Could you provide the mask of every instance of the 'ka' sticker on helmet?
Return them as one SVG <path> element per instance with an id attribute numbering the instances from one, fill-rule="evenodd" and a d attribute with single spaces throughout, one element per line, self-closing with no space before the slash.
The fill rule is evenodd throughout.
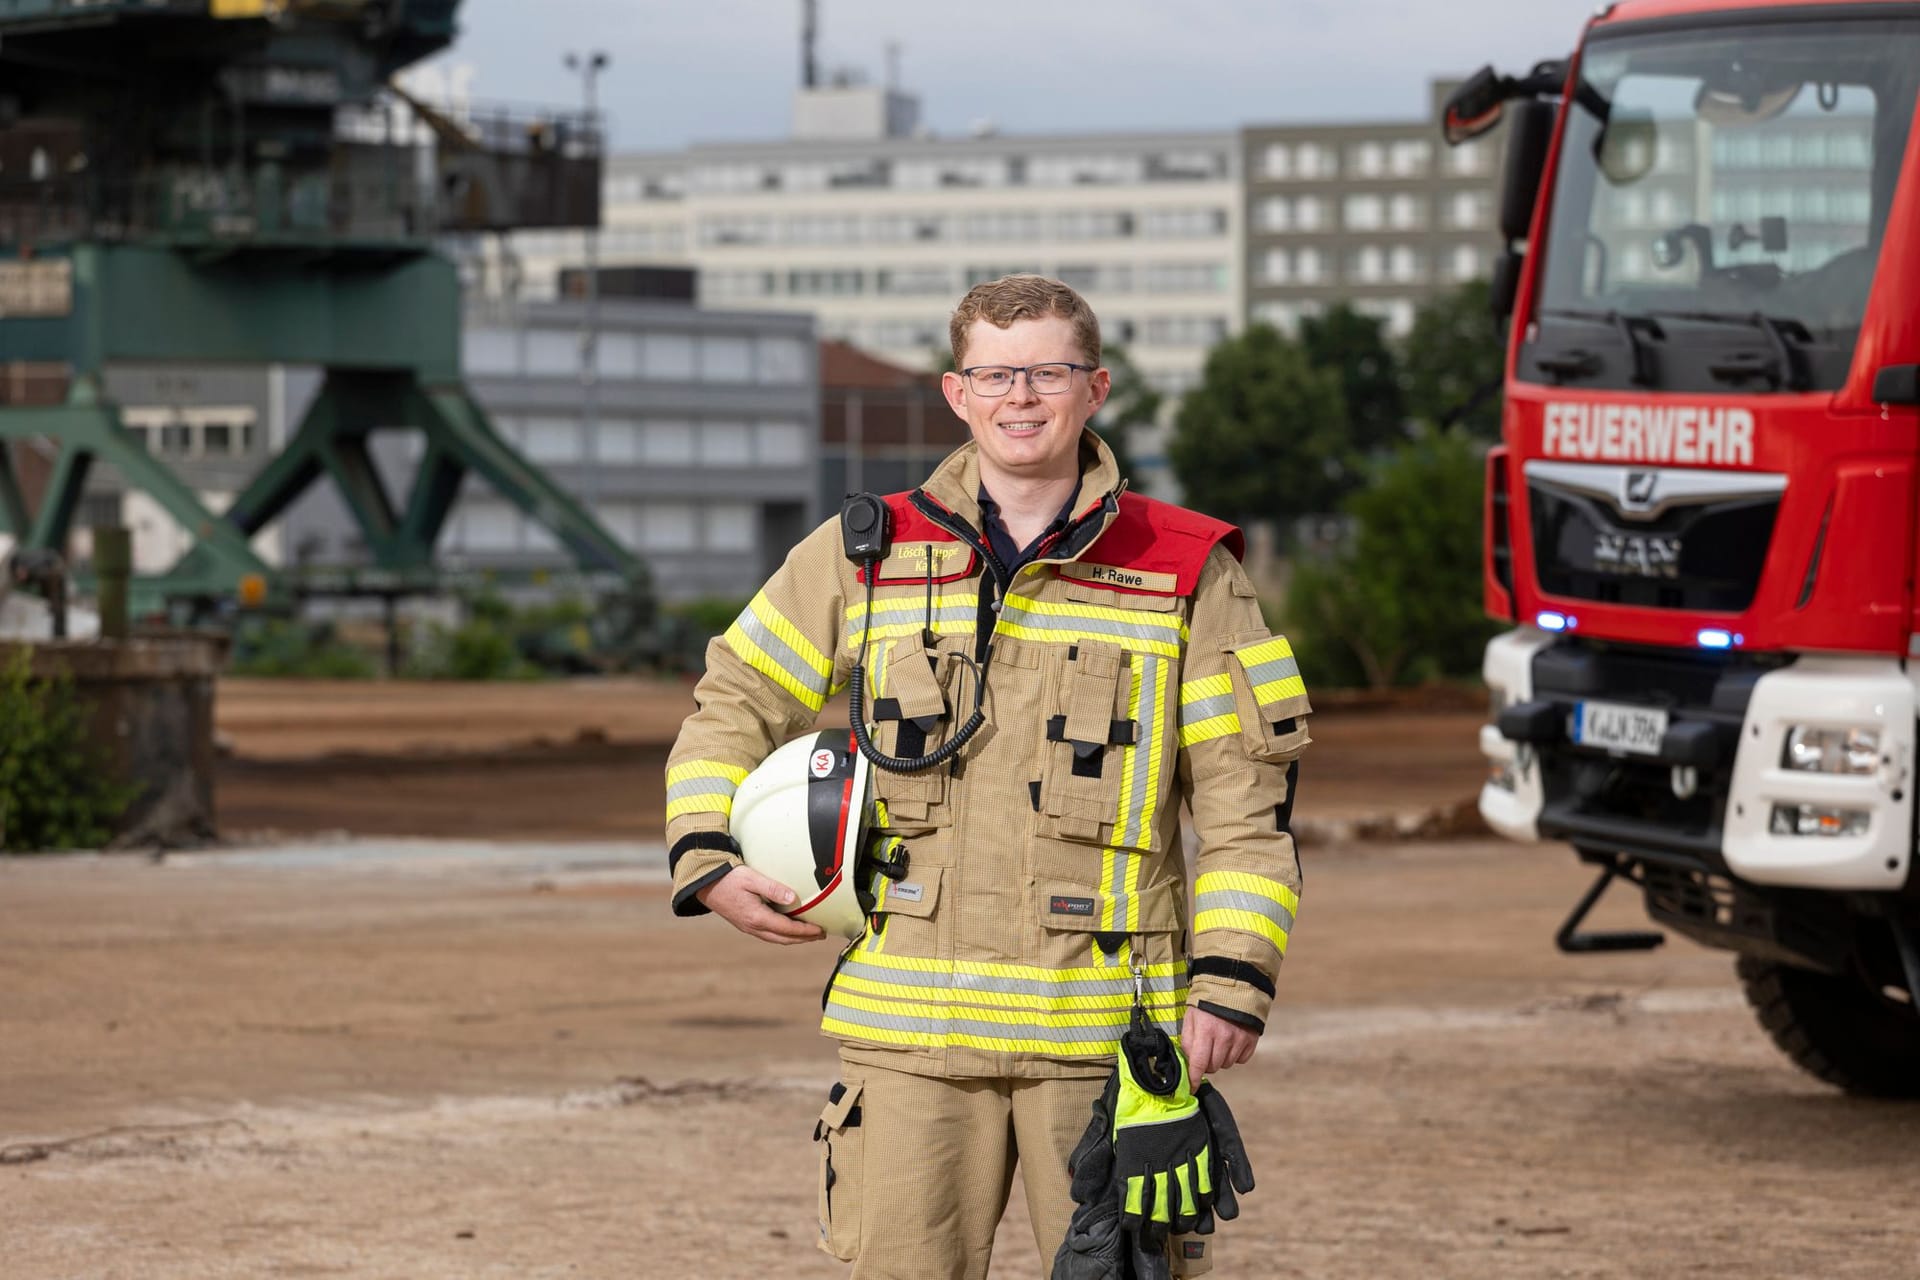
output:
<path id="1" fill-rule="evenodd" d="M 815 751 L 811 756 L 810 765 L 811 776 L 817 779 L 822 779 L 832 774 L 836 761 L 836 757 L 833 751 L 824 748 Z"/>

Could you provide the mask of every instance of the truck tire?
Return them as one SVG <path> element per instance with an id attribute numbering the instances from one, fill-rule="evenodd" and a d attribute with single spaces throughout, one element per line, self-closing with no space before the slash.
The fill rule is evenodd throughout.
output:
<path id="1" fill-rule="evenodd" d="M 1802 1070 L 1853 1095 L 1886 1098 L 1920 1098 L 1920 1016 L 1912 1007 L 1889 1000 L 1852 979 L 1742 956 L 1736 966 L 1746 999 L 1777 1046 Z"/>

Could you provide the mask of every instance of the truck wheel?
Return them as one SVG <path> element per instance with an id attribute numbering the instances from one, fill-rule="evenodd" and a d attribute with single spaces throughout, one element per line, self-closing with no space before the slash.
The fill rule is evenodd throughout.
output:
<path id="1" fill-rule="evenodd" d="M 1742 955 L 1736 965 L 1746 998 L 1774 1042 L 1795 1064 L 1817 1078 L 1855 1095 L 1889 1098 L 1920 1098 L 1920 1015 L 1910 1006 L 1893 1002 L 1853 980 Z"/>

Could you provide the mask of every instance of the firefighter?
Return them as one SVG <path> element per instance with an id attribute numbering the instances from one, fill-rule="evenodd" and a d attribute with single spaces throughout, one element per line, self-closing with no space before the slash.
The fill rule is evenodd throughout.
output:
<path id="1" fill-rule="evenodd" d="M 878 544 L 857 501 L 802 542 L 708 653 L 707 670 L 668 762 L 668 837 L 675 914 L 716 913 L 747 935 L 785 945 L 821 939 L 825 931 L 786 912 L 807 906 L 793 888 L 745 865 L 728 823 L 738 785 L 777 747 L 809 730 L 828 699 L 859 676 L 875 834 L 892 861 L 869 887 L 871 909 L 834 965 L 821 1029 L 839 1042 L 841 1074 L 818 1121 L 820 1246 L 866 1280 L 982 1279 L 1017 1162 L 1041 1258 L 1052 1259 L 1074 1209 L 1067 1168 L 1138 1003 L 1149 1026 L 1180 1037 L 1193 1081 L 1249 1060 L 1263 1031 L 1298 904 L 1300 872 L 1288 821 L 1310 707 L 1287 639 L 1269 633 L 1242 567 L 1240 531 L 1206 516 L 1125 492 L 1111 453 L 1087 425 L 1111 390 L 1094 313 L 1070 287 L 1020 274 L 974 287 L 954 311 L 944 395 L 972 435 L 916 491 L 886 497 Z M 1191 901 L 1179 830 L 1184 802 L 1199 840 Z M 924 762 L 961 734 L 967 740 L 932 768 Z"/>

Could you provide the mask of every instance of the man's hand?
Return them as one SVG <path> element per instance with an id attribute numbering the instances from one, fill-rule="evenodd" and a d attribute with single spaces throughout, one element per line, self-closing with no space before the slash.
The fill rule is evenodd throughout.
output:
<path id="1" fill-rule="evenodd" d="M 1190 1078 L 1196 1083 L 1207 1075 L 1249 1061 L 1255 1053 L 1259 1037 L 1257 1033 L 1201 1009 L 1196 1005 L 1189 1005 L 1184 1016 L 1181 1038 L 1181 1047 L 1188 1061 Z"/>
<path id="2" fill-rule="evenodd" d="M 791 945 L 819 940 L 825 937 L 824 931 L 817 925 L 793 919 L 769 906 L 769 902 L 790 906 L 797 896 L 791 889 L 748 867 L 738 865 L 722 878 L 696 893 L 697 900 L 742 932 L 761 940 L 783 945 Z"/>

